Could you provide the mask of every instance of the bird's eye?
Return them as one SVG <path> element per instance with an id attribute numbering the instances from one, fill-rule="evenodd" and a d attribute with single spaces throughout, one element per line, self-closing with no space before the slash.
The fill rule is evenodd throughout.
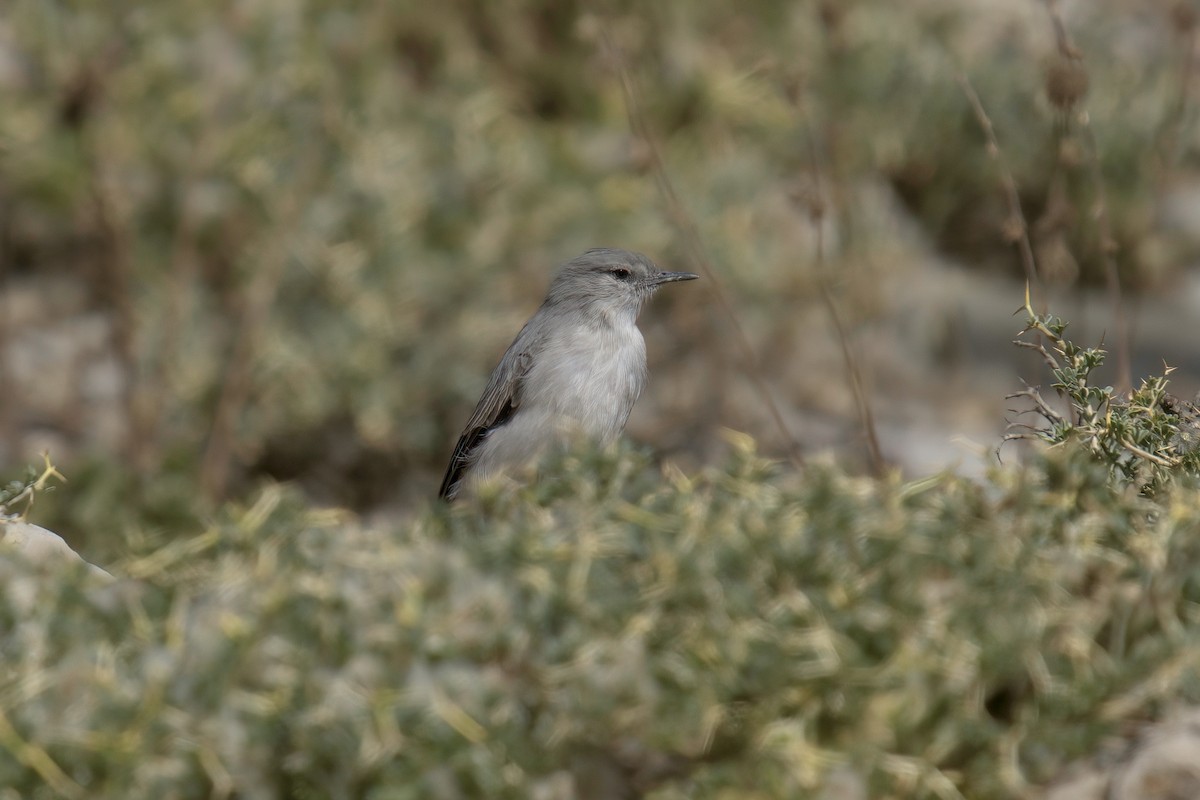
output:
<path id="1" fill-rule="evenodd" d="M 624 281 L 628 280 L 631 276 L 630 270 L 623 268 L 616 268 L 611 271 L 611 273 L 616 279 Z"/>

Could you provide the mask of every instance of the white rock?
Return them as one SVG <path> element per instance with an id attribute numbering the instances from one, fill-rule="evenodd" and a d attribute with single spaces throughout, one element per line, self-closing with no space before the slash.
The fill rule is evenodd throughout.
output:
<path id="1" fill-rule="evenodd" d="M 1131 759 L 1114 777 L 1107 796 L 1116 800 L 1168 800 L 1200 797 L 1200 707 L 1179 710 L 1170 718 L 1151 729 L 1139 742 Z"/>
<path id="2" fill-rule="evenodd" d="M 1044 800 L 1178 800 L 1182 798 L 1200 798 L 1200 707 L 1179 708 L 1165 720 L 1150 727 L 1134 740 L 1127 743 L 1120 757 L 1097 757 L 1089 764 L 1079 764 L 1043 795 Z"/>
<path id="3" fill-rule="evenodd" d="M 30 561 L 41 564 L 66 563 L 77 561 L 86 564 L 90 573 L 94 576 L 109 581 L 113 580 L 113 576 L 101 568 L 85 561 L 58 535 L 44 528 L 20 521 L 0 521 L 0 547 L 9 548 Z"/>

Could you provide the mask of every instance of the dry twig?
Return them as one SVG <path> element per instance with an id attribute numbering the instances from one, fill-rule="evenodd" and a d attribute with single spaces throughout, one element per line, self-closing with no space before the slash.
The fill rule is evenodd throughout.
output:
<path id="1" fill-rule="evenodd" d="M 809 216 L 815 232 L 815 254 L 820 295 L 832 322 L 839 344 L 867 449 L 872 472 L 877 478 L 884 474 L 886 465 L 879 442 L 871 405 L 865 389 L 858 360 L 831 289 L 830 280 L 825 263 L 823 225 L 827 207 L 817 149 L 810 122 L 798 100 L 797 105 L 806 122 L 808 152 L 815 195 L 809 205 Z"/>
<path id="2" fill-rule="evenodd" d="M 239 312 L 232 333 L 232 348 L 223 378 L 207 444 L 201 461 L 200 474 L 204 493 L 211 501 L 222 499 L 227 489 L 233 462 L 237 418 L 249 400 L 252 387 L 253 370 L 260 353 L 260 345 L 271 316 L 271 310 L 288 261 L 289 250 L 311 181 L 310 176 L 301 179 L 287 191 L 278 192 L 283 197 L 272 234 L 265 246 L 259 260 L 259 266 L 241 296 Z"/>
<path id="3" fill-rule="evenodd" d="M 1019 347 L 1033 350 L 1041 355 L 1043 360 L 1052 371 L 1058 370 L 1060 366 L 1056 359 L 1046 349 L 1040 342 L 1030 342 L 1019 340 L 1013 340 L 1013 344 Z"/>
<path id="4" fill-rule="evenodd" d="M 95 262 L 96 273 L 92 288 L 97 299 L 109 313 L 112 325 L 112 343 L 124 375 L 121 391 L 121 400 L 127 423 L 123 451 L 126 458 L 139 469 L 144 462 L 143 454 L 148 438 L 145 434 L 141 400 L 141 376 L 137 356 L 137 320 L 133 297 L 133 265 L 131 259 L 130 231 L 110 193 L 103 167 L 102 146 L 96 143 L 91 128 L 81 131 L 81 146 L 84 152 L 92 214 L 101 240 Z"/>
<path id="5" fill-rule="evenodd" d="M 606 57 L 616 68 L 631 129 L 644 146 L 669 218 L 679 232 L 692 260 L 706 277 L 722 311 L 728 319 L 744 366 L 776 427 L 791 460 L 799 467 L 803 463 L 798 444 L 788 428 L 759 365 L 756 355 L 730 299 L 714 269 L 704 247 L 695 222 L 676 191 L 667 169 L 655 136 L 646 118 L 640 95 L 620 50 L 612 40 L 606 28 L 601 28 L 600 36 Z"/>
<path id="6" fill-rule="evenodd" d="M 1051 407 L 1044 399 L 1036 387 L 1027 387 L 1025 390 L 1004 396 L 1006 400 L 1024 397 L 1030 399 L 1037 408 L 1019 412 L 1015 411 L 1012 413 L 1027 413 L 1030 411 L 1035 411 L 1050 420 L 1056 422 L 1066 422 L 1065 417 L 1060 413 Z"/>
<path id="7" fill-rule="evenodd" d="M 1159 140 L 1159 166 L 1156 184 L 1156 196 L 1161 199 L 1165 194 L 1167 181 L 1172 169 L 1178 164 L 1183 150 L 1181 133 L 1186 116 L 1192 81 L 1192 73 L 1196 63 L 1196 37 L 1194 12 L 1180 5 L 1175 13 L 1184 18 L 1176 20 L 1176 27 L 1180 37 L 1185 40 L 1184 52 L 1180 71 L 1179 90 L 1172 113 L 1165 124 Z"/>
<path id="8" fill-rule="evenodd" d="M 4 387 L 0 394 L 0 444 L 10 441 L 15 448 L 16 430 L 14 416 L 16 405 L 16 396 L 20 389 L 10 377 L 8 373 L 7 356 L 8 328 L 8 314 L 5 310 L 5 305 L 10 301 L 6 294 L 8 286 L 8 258 L 7 248 L 9 215 L 5 213 L 7 203 L 3 184 L 0 184 L 0 387 Z"/>
<path id="9" fill-rule="evenodd" d="M 1079 107 L 1072 112 L 1087 143 L 1090 172 L 1096 196 L 1096 202 L 1093 211 L 1099 230 L 1099 253 L 1104 267 L 1105 281 L 1115 328 L 1116 386 L 1120 392 L 1127 394 L 1133 390 L 1128 322 L 1124 307 L 1119 271 L 1113 255 L 1118 247 L 1112 233 L 1105 183 L 1102 174 L 1097 141 L 1086 108 Z M 1082 62 L 1082 53 L 1071 41 L 1055 0 L 1042 0 L 1051 22 L 1059 55 L 1063 58 L 1075 62 Z"/>
<path id="10" fill-rule="evenodd" d="M 1009 216 L 1005 229 L 1007 235 L 1016 245 L 1028 286 L 1043 303 L 1039 274 L 1029 234 L 1029 226 L 1022 208 L 1016 181 L 1004 158 L 991 121 L 977 93 L 965 72 L 958 72 L 957 81 L 965 94 L 986 140 L 988 154 L 998 167 Z"/>
<path id="11" fill-rule="evenodd" d="M 143 407 L 143 428 L 147 440 L 142 454 L 144 470 L 155 471 L 159 465 L 163 440 L 163 423 L 169 398 L 174 395 L 170 380 L 172 367 L 179 362 L 179 348 L 188 293 L 195 275 L 198 255 L 196 251 L 197 222 L 194 204 L 189 202 L 188 193 L 192 190 L 209 161 L 205 138 L 195 150 L 178 184 L 181 194 L 179 227 L 173 236 L 161 330 L 150 352 L 143 382 L 146 397 Z"/>

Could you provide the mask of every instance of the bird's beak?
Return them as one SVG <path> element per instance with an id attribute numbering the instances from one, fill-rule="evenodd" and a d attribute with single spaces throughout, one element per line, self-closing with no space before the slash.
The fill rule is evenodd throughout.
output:
<path id="1" fill-rule="evenodd" d="M 651 277 L 648 282 L 652 286 L 656 286 L 672 282 L 693 280 L 698 278 L 699 276 L 695 274 L 687 272 L 661 272 L 656 275 Z"/>

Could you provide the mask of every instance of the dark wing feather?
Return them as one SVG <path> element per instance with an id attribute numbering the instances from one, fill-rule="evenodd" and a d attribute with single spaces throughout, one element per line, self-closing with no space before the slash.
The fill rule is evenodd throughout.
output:
<path id="1" fill-rule="evenodd" d="M 527 323 L 491 375 L 487 386 L 455 447 L 439 492 L 439 498 L 449 501 L 454 499 L 468 470 L 474 462 L 477 449 L 491 432 L 509 421 L 520 405 L 522 385 L 532 363 L 535 348 L 540 343 L 529 334 L 530 327 Z"/>

